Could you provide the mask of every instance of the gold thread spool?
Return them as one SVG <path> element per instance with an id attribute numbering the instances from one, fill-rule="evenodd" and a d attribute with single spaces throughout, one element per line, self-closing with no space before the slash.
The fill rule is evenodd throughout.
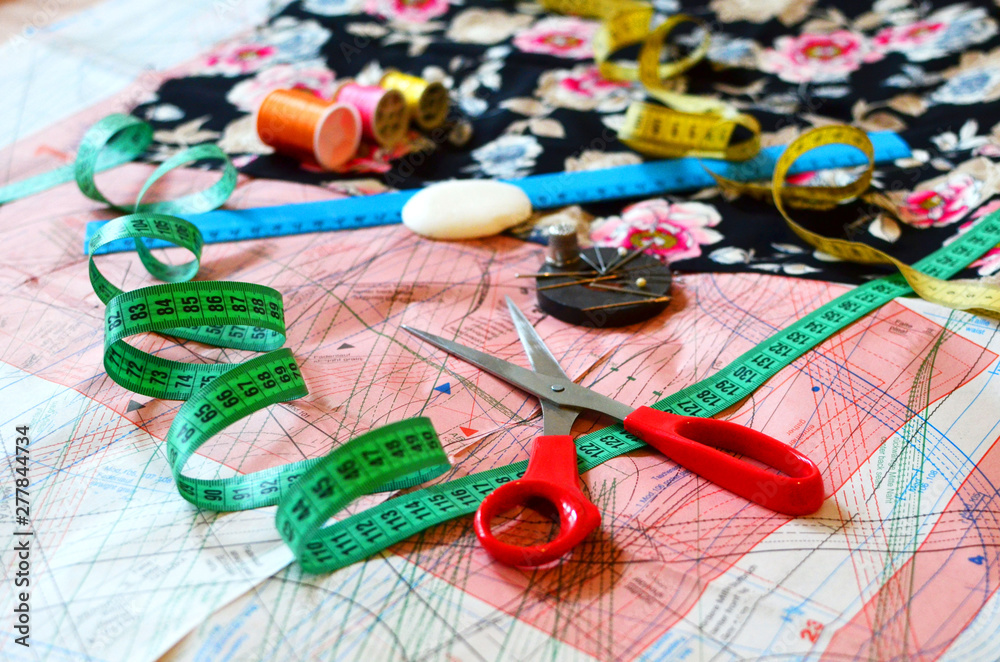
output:
<path id="1" fill-rule="evenodd" d="M 362 121 L 357 109 L 347 104 L 326 102 L 305 90 L 274 90 L 264 98 L 258 110 L 255 122 L 259 138 L 280 153 L 295 157 L 302 161 L 315 163 L 327 170 L 333 170 L 350 160 L 357 152 L 362 132 Z"/>
<path id="2" fill-rule="evenodd" d="M 423 130 L 430 130 L 440 127 L 446 120 L 449 109 L 449 97 L 447 89 L 440 82 L 429 82 L 419 77 L 407 74 L 395 70 L 391 70 L 384 74 L 379 84 L 382 88 L 396 90 L 403 94 L 415 123 Z"/>
<path id="3" fill-rule="evenodd" d="M 351 81 L 346 81 L 335 91 L 334 100 L 354 106 L 360 112 L 363 135 L 384 147 L 391 147 L 405 139 L 409 122 L 409 113 L 405 97 L 397 90 L 387 90 L 378 86 L 364 86 Z"/>

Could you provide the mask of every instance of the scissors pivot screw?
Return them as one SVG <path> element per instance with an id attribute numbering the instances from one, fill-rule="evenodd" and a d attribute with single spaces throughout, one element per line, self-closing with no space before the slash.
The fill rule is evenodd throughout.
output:
<path id="1" fill-rule="evenodd" d="M 527 369 L 450 340 L 404 326 L 405 330 L 433 345 L 533 395 L 541 401 L 544 434 L 536 438 L 531 447 L 528 464 L 522 478 L 502 484 L 484 498 L 477 511 L 472 527 L 485 550 L 497 561 L 515 567 L 540 567 L 559 560 L 594 531 L 600 524 L 601 512 L 579 488 L 578 450 L 571 434 L 573 422 L 583 408 L 621 420 L 625 431 L 673 459 L 678 464 L 725 489 L 765 507 L 787 515 L 807 515 L 820 509 L 824 500 L 824 479 L 818 467 L 798 450 L 767 435 L 726 420 L 683 416 L 642 406 L 637 409 L 582 387 L 570 380 L 522 312 L 507 297 L 507 304 L 517 334 L 534 370 Z M 553 541 L 523 547 L 497 540 L 491 528 L 495 517 L 538 497 L 550 503 L 558 513 L 560 529 Z M 755 464 L 729 453 L 748 456 Z"/>

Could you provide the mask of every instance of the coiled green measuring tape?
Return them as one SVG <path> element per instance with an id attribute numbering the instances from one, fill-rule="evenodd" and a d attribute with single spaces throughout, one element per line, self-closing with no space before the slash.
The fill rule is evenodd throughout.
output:
<path id="1" fill-rule="evenodd" d="M 93 288 L 105 305 L 105 370 L 116 383 L 147 396 L 185 401 L 171 425 L 166 440 L 168 461 L 182 497 L 198 507 L 219 511 L 243 510 L 278 504 L 282 536 L 301 559 L 323 533 L 322 524 L 360 495 L 412 487 L 444 472 L 450 465 L 428 418 L 410 419 L 376 429 L 343 445 L 326 456 L 225 479 L 194 478 L 183 474 L 183 467 L 202 444 L 229 425 L 262 408 L 304 396 L 308 392 L 290 349 L 280 349 L 286 339 L 282 295 L 271 288 L 244 282 L 189 282 L 198 272 L 203 241 L 196 226 L 169 213 L 196 213 L 220 206 L 235 188 L 235 172 L 224 153 L 211 144 L 184 151 L 157 168 L 139 193 L 139 201 L 154 182 L 174 167 L 207 158 L 224 160 L 223 177 L 206 190 L 180 199 L 135 206 L 139 211 L 108 222 L 89 242 L 89 274 Z M 87 196 L 110 204 L 94 185 L 93 177 L 100 164 L 125 162 L 136 156 L 148 142 L 148 125 L 124 115 L 107 116 L 86 134 L 73 167 L 75 179 Z M 149 331 L 223 347 L 268 353 L 237 365 L 188 364 L 148 354 L 127 343 L 126 338 Z M 166 284 L 123 292 L 108 281 L 98 269 L 92 256 L 102 246 L 118 239 L 132 239 L 144 268 Z M 195 259 L 183 265 L 166 265 L 153 256 L 143 240 L 163 240 L 190 251 Z M 36 179 L 51 184 L 55 177 Z M 37 181 L 24 190 L 37 190 Z"/>
<path id="2" fill-rule="evenodd" d="M 427 528 L 474 512 L 483 498 L 499 485 L 522 476 L 527 462 L 514 463 L 404 495 L 323 528 L 330 517 L 360 495 L 417 486 L 448 469 L 447 458 L 427 418 L 397 422 L 356 438 L 326 456 L 225 479 L 192 478 L 181 473 L 186 463 L 203 443 L 230 424 L 262 408 L 308 393 L 290 349 L 280 349 L 285 337 L 282 295 L 270 288 L 241 282 L 188 282 L 197 273 L 203 242 L 197 228 L 169 213 L 196 213 L 219 206 L 235 187 L 235 172 L 222 152 L 209 144 L 179 153 L 155 171 L 138 196 L 140 201 L 153 182 L 174 167 L 205 158 L 223 159 L 226 164 L 221 180 L 205 191 L 178 200 L 139 205 L 140 211 L 114 220 L 93 236 L 89 245 L 91 283 L 106 307 L 105 368 L 115 382 L 151 397 L 185 400 L 167 434 L 167 457 L 182 497 L 198 507 L 219 511 L 242 510 L 278 504 L 275 524 L 307 572 L 328 572 L 368 557 Z M 743 400 L 777 372 L 828 337 L 893 299 L 912 292 L 902 276 L 896 275 L 868 283 L 842 295 L 757 346 L 719 372 L 654 404 L 659 409 L 688 415 L 711 416 Z M 144 122 L 118 115 L 107 117 L 86 134 L 73 173 L 84 194 L 107 203 L 93 183 L 94 172 L 133 159 L 144 147 Z M 130 335 L 151 331 L 217 346 L 268 352 L 236 366 L 187 364 L 144 353 L 125 341 Z M 988 216 L 954 242 L 914 265 L 928 275 L 948 279 L 1000 241 L 1000 214 Z M 92 258 L 95 250 L 122 237 L 134 240 L 141 261 L 151 275 L 169 283 L 122 292 L 101 275 Z M 580 473 L 645 445 L 617 425 L 577 439 Z M 185 265 L 168 265 L 156 260 L 142 240 L 160 239 L 189 250 L 195 258 Z M 0 202 L 25 196 L 52 185 L 59 178 L 42 176 L 26 182 L 17 196 L 7 187 Z"/>

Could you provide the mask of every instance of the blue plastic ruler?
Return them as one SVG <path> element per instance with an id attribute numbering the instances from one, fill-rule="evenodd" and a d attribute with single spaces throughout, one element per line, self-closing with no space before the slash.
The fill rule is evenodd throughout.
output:
<path id="1" fill-rule="evenodd" d="M 754 159 L 740 163 L 686 157 L 597 170 L 528 176 L 511 182 L 523 189 L 536 209 L 694 190 L 716 185 L 707 169 L 736 181 L 750 181 L 770 178 L 774 165 L 785 146 L 774 146 L 763 149 Z M 219 210 L 184 217 L 199 228 L 206 244 L 319 232 L 355 229 L 399 223 L 403 206 L 418 190 L 409 190 L 358 197 L 239 210 Z M 867 165 L 866 157 L 852 146 L 826 145 L 804 154 L 791 169 L 792 174 L 836 167 Z M 910 156 L 910 148 L 900 136 L 891 132 L 877 132 L 868 134 L 874 146 L 876 164 Z M 120 240 L 103 246 L 97 253 L 105 253 L 135 250 L 132 240 Z M 90 222 L 87 227 L 84 247 L 105 222 Z M 151 241 L 149 247 L 163 247 L 167 243 Z"/>

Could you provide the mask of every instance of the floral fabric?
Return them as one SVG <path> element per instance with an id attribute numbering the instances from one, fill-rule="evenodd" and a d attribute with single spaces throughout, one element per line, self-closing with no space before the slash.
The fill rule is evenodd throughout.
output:
<path id="1" fill-rule="evenodd" d="M 614 137 L 630 102 L 645 97 L 639 85 L 602 79 L 592 60 L 597 21 L 548 13 L 537 4 L 470 0 L 301 0 L 285 4 L 264 27 L 206 52 L 185 76 L 167 81 L 152 100 L 134 111 L 156 127 L 153 160 L 161 160 L 192 143 L 212 141 L 224 148 L 247 175 L 303 181 L 353 193 L 421 186 L 425 183 L 459 177 L 516 178 L 531 174 L 606 167 L 642 161 Z M 1000 188 L 1000 39 L 997 6 L 989 2 L 780 0 L 657 0 L 652 2 L 662 17 L 680 11 L 703 19 L 713 31 L 709 58 L 673 84 L 676 90 L 723 99 L 761 121 L 765 144 L 787 144 L 807 128 L 842 121 L 866 130 L 897 130 L 913 148 L 913 157 L 877 168 L 873 184 L 899 207 L 898 220 L 857 203 L 829 212 L 793 212 L 797 219 L 823 234 L 863 240 L 910 263 L 950 242 L 998 204 L 990 201 Z M 589 239 L 599 244 L 630 247 L 643 244 L 677 269 L 692 271 L 758 271 L 855 283 L 886 271 L 844 263 L 812 250 L 790 232 L 772 206 L 746 199 L 731 200 L 711 189 L 687 194 L 589 205 L 577 216 L 590 220 Z M 414 131 L 406 144 L 390 150 L 368 146 L 339 173 L 326 173 L 273 153 L 254 134 L 253 111 L 274 88 L 299 88 L 328 99 L 345 77 L 372 85 L 390 68 L 446 84 L 459 111 L 473 123 L 473 139 L 463 149 Z M 844 182 L 850 172 L 828 171 L 796 176 L 795 184 Z M 977 262 L 967 275 L 993 275 L 1000 270 L 1000 250 Z M 698 43 L 698 34 L 678 36 L 679 50 Z M 538 226 L 520 232 L 527 238 L 539 236 Z"/>

